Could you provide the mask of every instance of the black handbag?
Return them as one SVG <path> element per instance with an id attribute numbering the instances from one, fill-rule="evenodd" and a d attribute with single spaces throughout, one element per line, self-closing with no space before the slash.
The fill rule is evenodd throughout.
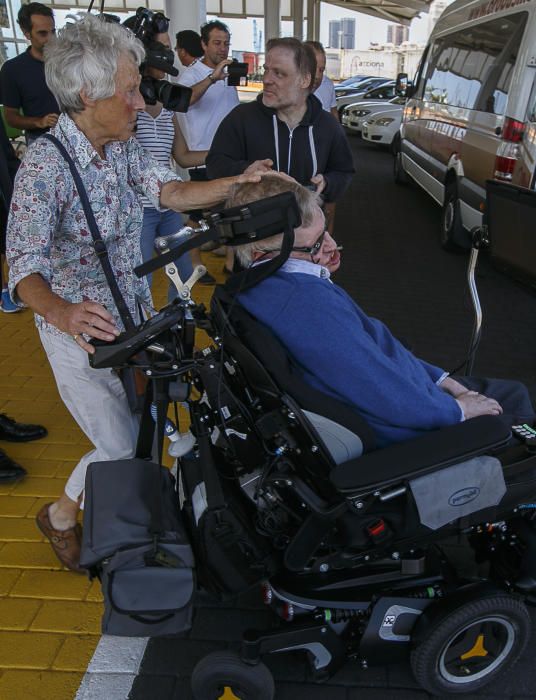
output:
<path id="1" fill-rule="evenodd" d="M 192 597 L 194 589 L 194 563 L 193 554 L 181 519 L 174 478 L 167 468 L 144 460 L 134 459 L 92 463 L 88 468 L 86 476 L 82 544 L 80 564 L 101 581 L 105 609 L 102 621 L 102 633 L 124 636 L 142 636 L 149 637 L 181 633 L 190 628 L 192 617 Z"/>

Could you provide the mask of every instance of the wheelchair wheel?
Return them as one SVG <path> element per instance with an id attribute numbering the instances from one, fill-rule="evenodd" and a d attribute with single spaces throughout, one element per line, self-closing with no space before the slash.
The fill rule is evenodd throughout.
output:
<path id="1" fill-rule="evenodd" d="M 523 652 L 530 636 L 530 617 L 523 603 L 508 595 L 495 595 L 468 602 L 433 619 L 428 631 L 419 639 L 411 654 L 411 665 L 416 681 L 431 694 L 460 693 L 470 693 L 486 685 L 505 669 L 511 667 Z"/>
<path id="2" fill-rule="evenodd" d="M 230 651 L 218 651 L 208 655 L 198 662 L 192 674 L 191 681 L 192 692 L 195 700 L 237 700 L 273 700 L 275 691 L 273 676 L 267 667 L 262 662 L 252 666 L 243 662 L 238 654 Z"/>

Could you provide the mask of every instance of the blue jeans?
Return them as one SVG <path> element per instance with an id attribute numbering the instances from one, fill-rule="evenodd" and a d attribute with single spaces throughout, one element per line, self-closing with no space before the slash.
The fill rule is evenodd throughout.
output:
<path id="1" fill-rule="evenodd" d="M 161 212 L 154 208 L 150 207 L 144 207 L 143 221 L 140 244 L 141 248 L 142 258 L 144 262 L 150 260 L 155 255 L 154 243 L 155 239 L 160 236 L 165 236 L 177 232 L 183 225 L 183 220 L 181 215 L 175 211 L 169 210 Z M 186 253 L 176 261 L 178 272 L 181 279 L 184 282 L 192 275 L 193 269 L 189 253 Z M 176 296 L 176 291 L 174 286 L 170 283 L 170 293 L 167 295 L 170 300 Z M 152 283 L 152 275 L 148 275 L 148 280 L 150 286 Z"/>

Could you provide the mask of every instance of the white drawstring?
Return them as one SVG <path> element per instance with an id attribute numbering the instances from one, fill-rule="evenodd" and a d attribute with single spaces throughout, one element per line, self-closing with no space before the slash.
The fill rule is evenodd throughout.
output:
<path id="1" fill-rule="evenodd" d="M 280 170 L 279 163 L 279 149 L 278 132 L 277 119 L 275 114 L 273 114 L 273 119 L 274 137 L 276 156 L 276 170 L 278 171 Z"/>
<path id="2" fill-rule="evenodd" d="M 314 141 L 313 134 L 313 125 L 309 125 L 309 140 L 312 160 L 313 166 L 313 172 L 312 177 L 315 177 L 317 173 L 317 159 Z"/>

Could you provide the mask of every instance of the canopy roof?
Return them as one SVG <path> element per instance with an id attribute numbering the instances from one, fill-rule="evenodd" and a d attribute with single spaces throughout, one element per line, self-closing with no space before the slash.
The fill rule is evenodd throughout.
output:
<path id="1" fill-rule="evenodd" d="M 350 10 L 360 12 L 393 22 L 408 25 L 412 19 L 422 12 L 428 12 L 431 0 L 322 0 L 346 10 Z M 213 14 L 225 17 L 262 17 L 264 13 L 264 0 L 206 0 L 206 8 L 207 14 Z M 280 0 L 281 19 L 286 20 L 291 20 L 291 0 Z"/>
<path id="2" fill-rule="evenodd" d="M 323 1 L 347 10 L 351 10 L 360 12 L 393 22 L 399 23 L 408 26 L 412 19 L 422 13 L 427 13 L 432 0 L 323 0 Z"/>

